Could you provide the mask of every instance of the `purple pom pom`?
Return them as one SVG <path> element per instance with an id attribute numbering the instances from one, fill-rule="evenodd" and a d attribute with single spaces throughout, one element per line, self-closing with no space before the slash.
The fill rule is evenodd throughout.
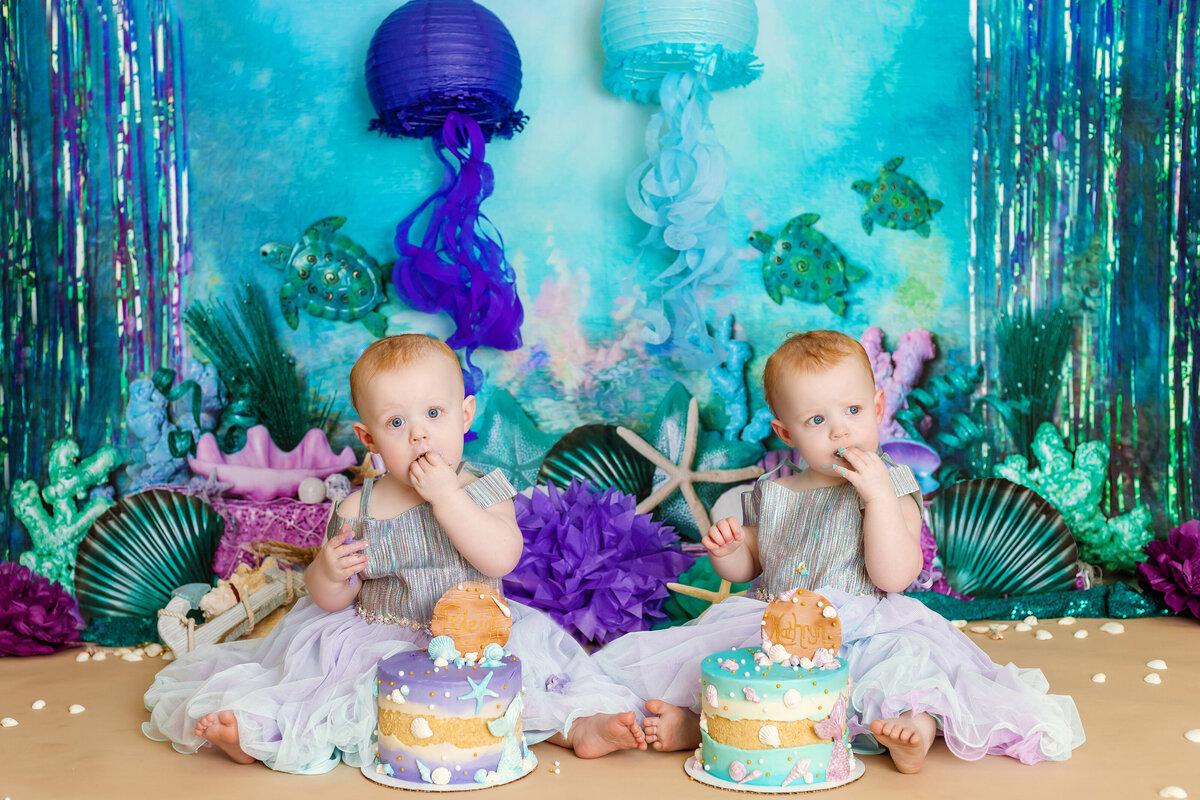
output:
<path id="1" fill-rule="evenodd" d="M 665 583 L 676 579 L 695 559 L 677 549 L 678 539 L 674 529 L 653 520 L 650 514 L 637 514 L 635 498 L 612 488 L 598 494 L 586 483 L 574 480 L 565 491 L 551 485 L 535 487 L 531 497 L 516 495 L 516 517 L 524 536 L 525 548 L 519 566 L 503 581 L 506 597 L 545 611 L 581 642 L 603 644 L 628 632 L 648 629 L 653 618 L 666 618 L 661 606 L 669 595 Z"/>
<path id="2" fill-rule="evenodd" d="M 14 562 L 0 562 L 0 655 L 36 655 L 53 653 L 78 642 L 79 633 L 85 626 L 76 601 L 61 585 L 33 572 L 24 566 Z"/>
<path id="3" fill-rule="evenodd" d="M 1191 520 L 1172 530 L 1166 540 L 1153 540 L 1143 547 L 1148 559 L 1137 566 L 1137 573 L 1143 586 L 1162 595 L 1168 607 L 1176 613 L 1186 612 L 1200 619 L 1200 520 Z"/>

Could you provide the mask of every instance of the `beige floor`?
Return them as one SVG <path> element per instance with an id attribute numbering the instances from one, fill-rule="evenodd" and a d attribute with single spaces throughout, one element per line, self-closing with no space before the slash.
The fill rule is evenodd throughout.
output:
<path id="1" fill-rule="evenodd" d="M 1045 641 L 1009 630 L 1002 641 L 974 637 L 994 660 L 1043 668 L 1055 692 L 1074 695 L 1089 738 L 1068 762 L 1024 766 L 1007 758 L 991 757 L 975 762 L 959 762 L 938 742 L 921 775 L 896 774 L 886 757 L 866 757 L 866 776 L 831 795 L 842 798 L 1006 798 L 1157 798 L 1164 787 L 1175 784 L 1200 799 L 1200 744 L 1186 740 L 1183 732 L 1200 727 L 1200 623 L 1188 618 L 1125 620 L 1126 634 L 1110 635 L 1098 630 L 1103 620 L 1080 620 L 1074 628 L 1043 621 L 1055 638 Z M 19 726 L 0 729 L 0 799 L 29 800 L 44 798 L 308 798 L 382 797 L 396 791 L 375 785 L 344 764 L 324 776 L 296 776 L 274 772 L 260 765 L 238 767 L 214 751 L 186 757 L 142 736 L 138 727 L 146 717 L 140 697 L 160 664 L 156 659 L 133 663 L 111 658 L 101 662 L 76 663 L 74 651 L 48 657 L 0 659 L 0 716 L 18 719 Z M 683 754 L 625 752 L 586 762 L 551 744 L 534 747 L 541 764 L 534 774 L 511 785 L 489 790 L 488 798 L 612 799 L 615 791 L 676 800 L 718 797 L 723 791 L 692 782 L 682 771 Z M 1146 662 L 1157 657 L 1168 663 L 1159 686 L 1145 683 Z M 1096 672 L 1107 673 L 1107 683 L 1092 683 Z M 70 716 L 68 706 L 79 703 L 87 709 Z M 36 699 L 45 699 L 45 709 L 30 709 Z M 1075 630 L 1088 630 L 1088 638 L 1073 638 Z M 558 759 L 560 774 L 549 771 Z"/>

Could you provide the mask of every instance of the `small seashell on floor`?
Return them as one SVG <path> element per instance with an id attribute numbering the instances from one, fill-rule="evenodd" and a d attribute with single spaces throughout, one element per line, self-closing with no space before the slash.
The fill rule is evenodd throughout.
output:
<path id="1" fill-rule="evenodd" d="M 1003 640 L 1004 637 L 999 628 L 993 628 L 988 632 L 988 637 L 993 640 Z"/>
<path id="2" fill-rule="evenodd" d="M 17 726 L 19 724 L 17 720 L 13 718 L 9 717 L 5 717 L 2 719 L 0 719 L 0 727 L 5 727 L 5 728 Z"/>
<path id="3" fill-rule="evenodd" d="M 1172 785 L 1163 788 L 1159 792 L 1159 796 L 1163 798 L 1176 798 L 1180 799 L 1188 797 L 1187 793 L 1180 787 Z"/>
<path id="4" fill-rule="evenodd" d="M 1039 624 L 1038 617 L 1031 615 L 1026 616 L 1023 621 L 1026 625 L 1035 626 Z"/>
<path id="5" fill-rule="evenodd" d="M 1160 675 L 1156 673 L 1150 673 L 1143 677 L 1144 682 L 1157 685 L 1163 683 Z"/>
<path id="6" fill-rule="evenodd" d="M 967 620 L 963 619 L 956 619 L 951 621 L 951 624 L 955 626 L 956 628 L 961 629 L 965 628 L 967 625 Z"/>
<path id="7" fill-rule="evenodd" d="M 1030 624 L 1023 622 L 1019 622 L 1014 625 L 1014 630 L 1018 632 L 1026 632 L 1032 630 L 1032 626 Z"/>
<path id="8" fill-rule="evenodd" d="M 152 657 L 156 657 L 162 654 L 163 650 L 162 646 L 157 643 L 152 643 L 147 645 L 144 652 L 146 656 Z"/>
<path id="9" fill-rule="evenodd" d="M 175 654 L 171 651 L 165 651 L 162 656 L 162 660 L 167 662 L 175 660 Z"/>
<path id="10" fill-rule="evenodd" d="M 1080 639 L 1087 638 L 1089 634 L 1087 630 L 1083 629 L 1080 629 L 1075 631 L 1073 635 L 1075 639 Z"/>
<path id="11" fill-rule="evenodd" d="M 122 655 L 122 659 L 128 662 L 137 662 L 143 660 L 142 655 L 136 652 L 130 652 Z"/>
<path id="12" fill-rule="evenodd" d="M 1146 661 L 1146 666 L 1152 669 L 1159 670 L 1163 670 L 1167 669 L 1167 664 L 1161 659 L 1153 659 L 1147 662 Z"/>
<path id="13" fill-rule="evenodd" d="M 1043 629 L 1039 629 L 1035 634 L 1035 638 L 1039 640 L 1047 640 L 1053 638 L 1053 634 L 1047 630 Z"/>
<path id="14" fill-rule="evenodd" d="M 1076 619 L 1070 616 L 1066 616 L 1058 619 L 1058 624 L 1063 626 L 1067 626 L 1076 624 Z"/>
<path id="15" fill-rule="evenodd" d="M 68 711 L 71 714 L 78 714 L 83 712 L 86 710 L 84 706 L 79 704 L 73 704 L 69 706 Z"/>
<path id="16" fill-rule="evenodd" d="M 31 708 L 35 710 L 40 710 L 45 707 L 46 703 L 43 699 L 39 699 L 32 702 Z"/>
<path id="17" fill-rule="evenodd" d="M 974 625 L 976 626 L 971 626 L 970 630 L 975 633 L 982 634 L 986 634 L 991 629 L 985 625 Z"/>
<path id="18" fill-rule="evenodd" d="M 92 661 L 101 661 L 106 660 L 107 656 L 104 651 L 98 651 L 91 655 Z"/>
<path id="19" fill-rule="evenodd" d="M 85 662 L 89 660 L 89 655 L 85 650 L 76 655 L 75 660 L 78 662 Z"/>
<path id="20" fill-rule="evenodd" d="M 993 630 L 997 630 L 1002 632 L 1008 630 L 1009 625 L 1005 623 L 989 623 L 989 629 Z"/>
<path id="21" fill-rule="evenodd" d="M 1196 743 L 1200 743 L 1200 728 L 1188 730 L 1184 733 L 1184 737 L 1190 741 Z"/>
<path id="22" fill-rule="evenodd" d="M 1125 627 L 1121 622 L 1109 621 L 1100 626 L 1101 631 L 1111 634 L 1123 634 L 1125 631 Z"/>
<path id="23" fill-rule="evenodd" d="M 1108 680 L 1106 674 L 1101 672 L 1093 675 L 1091 679 L 1093 683 L 1104 683 Z"/>

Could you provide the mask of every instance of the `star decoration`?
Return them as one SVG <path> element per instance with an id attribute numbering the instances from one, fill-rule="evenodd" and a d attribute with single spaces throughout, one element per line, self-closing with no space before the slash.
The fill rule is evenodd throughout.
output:
<path id="1" fill-rule="evenodd" d="M 803 576 L 809 574 L 809 571 L 806 566 L 805 562 L 801 562 L 799 566 L 796 568 L 796 572 Z"/>
<path id="2" fill-rule="evenodd" d="M 465 457 L 474 464 L 501 469 L 517 490 L 536 485 L 539 471 L 546 454 L 556 439 L 553 435 L 542 433 L 513 397 L 506 391 L 497 388 L 488 395 L 483 423 L 477 439 L 466 446 Z"/>
<path id="3" fill-rule="evenodd" d="M 500 695 L 487 687 L 494 673 L 489 671 L 484 679 L 477 683 L 469 677 L 466 678 L 472 690 L 456 699 L 474 699 L 476 702 L 476 716 L 480 714 L 486 696 L 497 697 Z"/>
<path id="4" fill-rule="evenodd" d="M 348 470 L 351 474 L 351 486 L 357 486 L 361 485 L 369 478 L 376 478 L 386 473 L 386 470 L 378 470 L 374 468 L 373 454 L 367 451 L 361 464 L 348 467 Z"/>
<path id="5" fill-rule="evenodd" d="M 668 520 L 680 530 L 698 540 L 711 524 L 707 509 L 697 494 L 694 483 L 727 484 L 750 480 L 762 474 L 763 470 L 756 465 L 729 468 L 733 463 L 755 462 L 762 454 L 762 446 L 716 438 L 715 444 L 701 447 L 698 402 L 679 384 L 675 384 L 659 407 L 658 436 L 652 436 L 665 453 L 649 444 L 647 440 L 625 427 L 617 427 L 617 434 L 636 451 L 651 462 L 667 476 L 656 483 L 653 493 L 636 506 L 637 513 L 644 513 L 659 506 L 677 490 L 681 493 L 691 514 L 691 520 Z M 680 442 L 677 409 L 687 397 L 685 422 Z M 706 469 L 693 469 L 693 463 L 710 467 Z"/>
<path id="6" fill-rule="evenodd" d="M 730 581 L 722 579 L 716 591 L 708 590 L 698 586 L 693 586 L 672 582 L 666 584 L 667 588 L 677 593 L 703 600 L 715 605 L 732 596 L 738 596 L 746 594 L 746 590 L 731 592 L 732 585 Z"/>

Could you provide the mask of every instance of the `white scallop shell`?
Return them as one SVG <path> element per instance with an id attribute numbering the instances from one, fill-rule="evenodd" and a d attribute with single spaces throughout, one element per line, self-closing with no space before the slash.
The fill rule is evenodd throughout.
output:
<path id="1" fill-rule="evenodd" d="M 1093 675 L 1091 679 L 1093 683 L 1104 683 L 1108 680 L 1106 674 L 1101 672 Z"/>
<path id="2" fill-rule="evenodd" d="M 799 706 L 803 700 L 801 693 L 794 689 L 790 689 L 784 694 L 783 701 L 786 708 L 793 709 Z"/>
<path id="3" fill-rule="evenodd" d="M 831 606 L 825 606 L 822 611 L 822 615 L 823 617 L 832 619 L 837 617 L 837 611 Z"/>
<path id="4" fill-rule="evenodd" d="M 780 644 L 773 644 L 767 652 L 773 663 L 780 663 L 790 657 L 790 654 L 784 646 Z"/>
<path id="5" fill-rule="evenodd" d="M 1150 673 L 1143 678 L 1144 682 L 1157 685 L 1162 683 L 1162 677 L 1156 673 Z"/>
<path id="6" fill-rule="evenodd" d="M 1165 787 L 1159 791 L 1159 796 L 1163 798 L 1176 798 L 1180 799 L 1188 797 L 1186 791 L 1180 787 L 1172 785 Z"/>
<path id="7" fill-rule="evenodd" d="M 1110 621 L 1105 623 L 1100 626 L 1101 631 L 1111 634 L 1122 634 L 1126 631 L 1123 623 Z"/>
<path id="8" fill-rule="evenodd" d="M 758 732 L 758 738 L 761 743 L 769 747 L 780 747 L 781 741 L 778 730 L 775 725 L 763 725 Z"/>
<path id="9" fill-rule="evenodd" d="M 433 784 L 438 785 L 444 785 L 448 784 L 451 777 L 451 773 L 446 767 L 438 767 L 432 771 L 430 778 Z"/>
<path id="10" fill-rule="evenodd" d="M 1164 660 L 1160 659 L 1152 659 L 1146 663 L 1146 666 L 1156 670 L 1163 670 L 1167 669 L 1167 665 Z"/>
<path id="11" fill-rule="evenodd" d="M 1185 738 L 1192 742 L 1196 743 L 1200 743 L 1200 728 L 1189 730 L 1184 734 Z"/>
<path id="12" fill-rule="evenodd" d="M 428 738 L 433 735 L 431 728 L 427 720 L 422 717 L 417 717 L 412 722 L 410 726 L 410 731 L 414 738 L 421 739 Z"/>
<path id="13" fill-rule="evenodd" d="M 708 704 L 709 705 L 715 708 L 718 706 L 719 699 L 717 690 L 713 684 L 708 684 L 705 689 L 705 699 Z"/>
<path id="14" fill-rule="evenodd" d="M 1035 634 L 1035 638 L 1039 640 L 1048 640 L 1053 638 L 1053 634 L 1048 631 L 1044 629 L 1039 629 Z"/>

